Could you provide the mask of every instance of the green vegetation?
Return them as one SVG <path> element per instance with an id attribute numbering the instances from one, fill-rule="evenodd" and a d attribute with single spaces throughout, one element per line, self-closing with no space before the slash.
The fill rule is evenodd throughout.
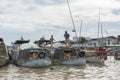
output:
<path id="1" fill-rule="evenodd" d="M 80 36 L 79 41 L 78 43 L 82 44 L 88 41 L 83 37 L 81 37 Z"/>
<path id="2" fill-rule="evenodd" d="M 56 59 L 52 60 L 52 66 L 59 66 L 60 65 L 58 60 L 54 60 Z"/>

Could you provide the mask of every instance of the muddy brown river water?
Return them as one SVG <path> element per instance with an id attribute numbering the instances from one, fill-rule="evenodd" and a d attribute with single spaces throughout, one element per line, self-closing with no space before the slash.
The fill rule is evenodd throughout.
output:
<path id="1" fill-rule="evenodd" d="M 53 66 L 49 67 L 41 68 L 31 68 L 19 67 L 12 64 L 6 65 L 8 66 L 2 67 L 0 69 L 0 80 L 120 80 L 120 61 L 118 60 L 114 60 L 114 58 L 112 57 L 108 57 L 108 60 L 101 64 L 93 63 L 95 64 L 91 63 L 87 63 L 86 65 L 82 66 Z M 50 68 L 52 67 L 52 69 Z"/>

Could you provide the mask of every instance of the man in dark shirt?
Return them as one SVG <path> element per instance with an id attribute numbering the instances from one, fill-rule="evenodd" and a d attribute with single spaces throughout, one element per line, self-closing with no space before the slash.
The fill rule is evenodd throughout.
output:
<path id="1" fill-rule="evenodd" d="M 70 36 L 69 33 L 68 34 L 66 30 L 64 35 L 66 42 L 68 42 Z"/>

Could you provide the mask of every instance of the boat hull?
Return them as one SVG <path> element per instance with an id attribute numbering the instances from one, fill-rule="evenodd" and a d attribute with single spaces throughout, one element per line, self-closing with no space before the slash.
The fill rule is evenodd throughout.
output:
<path id="1" fill-rule="evenodd" d="M 55 48 L 54 58 L 60 61 L 58 62 L 63 65 L 82 65 L 86 64 L 85 53 L 81 52 L 80 51 L 78 48 L 57 48 L 56 50 Z"/>
<path id="2" fill-rule="evenodd" d="M 86 61 L 89 62 L 96 62 L 94 63 L 104 62 L 106 60 L 104 59 L 99 58 L 101 57 L 93 56 L 89 56 L 91 57 L 86 57 Z"/>
<path id="3" fill-rule="evenodd" d="M 82 65 L 86 64 L 86 59 L 84 58 L 75 58 L 66 60 L 60 62 L 60 64 L 65 65 Z"/>
<path id="4" fill-rule="evenodd" d="M 41 55 L 42 56 L 44 57 L 40 57 L 40 54 L 39 57 L 37 54 L 37 58 L 34 54 L 33 56 L 34 52 L 30 53 L 26 53 L 26 52 L 31 51 L 35 50 L 33 51 L 38 51 L 39 54 L 39 51 L 43 51 L 40 49 L 28 49 L 30 50 L 24 50 L 19 52 L 21 53 L 14 52 L 16 51 L 11 51 L 10 56 L 14 64 L 18 66 L 27 67 L 46 67 L 51 65 L 51 60 L 47 55 L 49 53 L 45 52 L 47 53 L 43 53 L 46 55 Z"/>
<path id="5" fill-rule="evenodd" d="M 15 63 L 19 66 L 26 67 L 46 67 L 51 65 L 51 60 L 49 58 L 45 58 L 43 59 L 36 59 L 22 62 L 17 62 Z"/>
<path id="6" fill-rule="evenodd" d="M 0 67 L 4 66 L 4 65 L 8 64 L 9 60 L 9 57 L 0 57 Z"/>
<path id="7" fill-rule="evenodd" d="M 4 43 L 0 43 L 0 67 L 5 65 L 8 64 L 9 58 L 7 49 Z"/>
<path id="8" fill-rule="evenodd" d="M 116 60 L 120 60 L 120 53 L 116 53 L 114 56 L 114 57 Z"/>

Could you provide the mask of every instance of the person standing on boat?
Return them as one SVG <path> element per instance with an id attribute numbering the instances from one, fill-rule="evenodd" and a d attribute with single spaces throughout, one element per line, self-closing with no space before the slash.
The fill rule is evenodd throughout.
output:
<path id="1" fill-rule="evenodd" d="M 54 40 L 53 35 L 51 35 L 50 39 L 51 47 L 53 47 L 53 42 L 55 39 Z"/>
<path id="2" fill-rule="evenodd" d="M 68 32 L 66 30 L 64 35 L 66 42 L 69 42 L 69 38 L 70 36 Z"/>

